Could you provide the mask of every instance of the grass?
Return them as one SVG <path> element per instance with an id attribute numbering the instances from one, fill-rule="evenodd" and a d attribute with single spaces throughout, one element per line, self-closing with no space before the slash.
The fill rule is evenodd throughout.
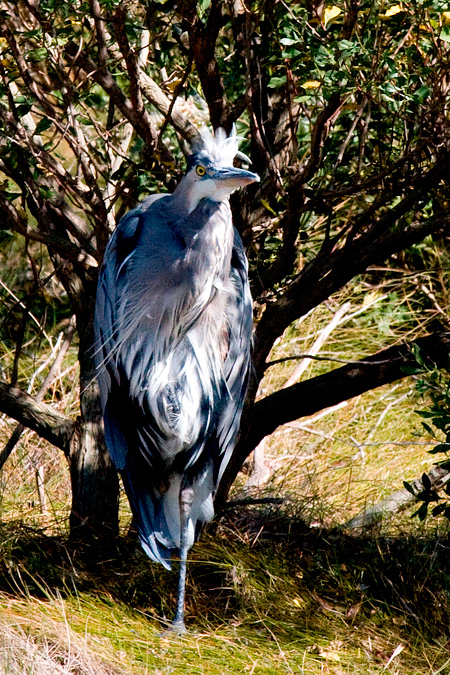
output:
<path id="1" fill-rule="evenodd" d="M 192 551 L 189 568 L 186 637 L 168 638 L 161 633 L 174 612 L 177 576 L 149 562 L 134 540 L 127 536 L 129 509 L 123 496 L 121 511 L 122 535 L 110 557 L 102 562 L 87 559 L 71 548 L 66 538 L 70 494 L 67 467 L 61 453 L 26 433 L 1 473 L 0 580 L 0 675 L 55 674 L 90 675 L 124 675 L 204 673 L 208 675 L 292 673 L 306 675 L 387 675 L 436 675 L 450 672 L 450 545 L 445 524 L 410 520 L 411 510 L 394 515 L 364 532 L 347 530 L 345 524 L 355 514 L 400 488 L 403 480 L 413 480 L 432 465 L 416 409 L 425 407 L 411 378 L 365 394 L 334 410 L 282 427 L 267 441 L 266 458 L 272 473 L 270 480 L 250 497 L 277 497 L 279 503 L 231 507 L 210 525 Z M 349 301 L 348 314 L 318 351 L 321 357 L 346 360 L 358 358 L 423 331 L 423 317 L 434 318 L 433 308 L 418 314 L 413 290 L 416 280 L 401 284 L 393 273 L 382 287 L 363 279 L 289 329 L 272 353 L 273 360 L 309 352 L 339 307 Z M 54 386 L 46 399 L 68 414 L 76 414 L 76 368 L 72 351 L 64 367 L 66 373 Z M 300 362 L 292 359 L 269 369 L 261 387 L 267 393 L 283 385 Z M 303 379 L 340 364 L 312 360 L 302 375 Z M 46 503 L 39 501 L 36 483 L 36 466 L 44 466 Z M 245 474 L 241 474 L 232 497 L 247 496 Z M 14 423 L 3 418 L 0 429 L 2 443 L 9 437 Z M 34 370 L 22 373 L 26 381 Z"/>
<path id="2" fill-rule="evenodd" d="M 187 607 L 189 634 L 181 639 L 162 636 L 164 614 L 172 611 L 175 592 L 175 578 L 157 566 L 150 565 L 143 554 L 128 542 L 122 541 L 116 558 L 96 565 L 76 560 L 64 541 L 10 524 L 0 539 L 10 542 L 0 553 L 0 624 L 8 628 L 6 638 L 13 644 L 31 645 L 40 659 L 57 656 L 62 672 L 73 673 L 269 673 L 373 673 L 390 672 L 434 674 L 446 661 L 448 653 L 448 616 L 449 545 L 446 539 L 434 536 L 356 537 L 341 531 L 312 531 L 287 514 L 239 511 L 231 519 L 224 516 L 194 549 L 190 567 Z M 5 669 L 5 673 L 25 672 Z"/>

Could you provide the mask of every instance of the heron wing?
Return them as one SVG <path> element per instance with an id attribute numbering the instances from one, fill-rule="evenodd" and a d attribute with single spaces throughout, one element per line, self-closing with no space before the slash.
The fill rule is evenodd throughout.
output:
<path id="1" fill-rule="evenodd" d="M 251 356 L 251 341 L 253 318 L 253 307 L 248 278 L 248 265 L 243 244 L 237 230 L 235 230 L 231 264 L 230 280 L 232 287 L 226 309 L 229 328 L 228 349 L 223 367 L 229 395 L 225 400 L 218 420 L 217 433 L 219 452 L 215 459 L 216 487 L 223 475 L 236 443 L 238 436 L 242 411 L 248 384 L 248 378 Z"/>
<path id="2" fill-rule="evenodd" d="M 163 223 L 156 224 L 149 215 L 151 204 L 166 195 L 156 195 L 143 201 L 141 205 L 129 212 L 121 221 L 111 237 L 105 252 L 104 260 L 100 271 L 98 284 L 95 317 L 95 354 L 101 401 L 104 412 L 106 439 L 109 451 L 116 466 L 120 470 L 124 468 L 128 449 L 128 444 L 123 431 L 117 421 L 123 415 L 116 415 L 118 409 L 122 410 L 121 402 L 126 401 L 128 397 L 126 378 L 120 372 L 117 356 L 121 335 L 121 322 L 127 306 L 128 277 L 127 272 L 136 250 L 136 244 L 140 237 L 143 224 L 155 230 L 155 238 L 162 238 Z"/>
<path id="3" fill-rule="evenodd" d="M 156 287 L 149 295 L 153 279 L 157 279 L 162 288 L 170 286 L 170 270 L 183 248 L 183 244 L 163 216 L 165 211 L 153 203 L 164 195 L 159 195 L 146 200 L 122 219 L 109 241 L 99 277 L 95 320 L 97 376 L 104 415 L 105 437 L 108 449 L 116 467 L 121 473 L 143 547 L 150 558 L 170 569 L 170 553 L 173 543 L 160 503 L 169 486 L 163 483 L 167 472 L 157 448 L 158 429 L 148 408 L 145 394 L 146 366 L 152 352 L 152 343 L 164 309 Z M 139 258 L 139 250 L 143 239 L 152 240 L 146 260 Z M 147 293 L 147 305 L 138 306 L 142 289 Z M 136 280 L 142 275 L 147 283 L 144 290 Z M 143 325 L 135 320 L 143 315 Z"/>

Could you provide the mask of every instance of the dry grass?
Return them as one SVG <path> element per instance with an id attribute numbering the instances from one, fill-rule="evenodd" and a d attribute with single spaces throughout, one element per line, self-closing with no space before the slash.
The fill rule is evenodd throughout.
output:
<path id="1" fill-rule="evenodd" d="M 62 624 L 56 621 L 52 624 L 48 621 L 33 631 L 28 622 L 24 628 L 15 617 L 3 617 L 3 621 L 8 620 L 8 623 L 0 623 L 0 675 L 21 675 L 25 673 L 32 675 L 121 675 L 122 671 L 101 661 L 94 653 L 87 641 L 83 640 L 66 626 L 66 631 L 61 635 Z M 33 614 L 36 610 L 33 605 Z"/>
<path id="2" fill-rule="evenodd" d="M 172 612 L 176 579 L 156 565 L 151 565 L 140 551 L 122 541 L 117 558 L 96 565 L 76 559 L 63 541 L 11 525 L 3 529 L 1 539 L 10 541 L 0 552 L 0 624 L 8 627 L 4 634 L 4 652 L 10 668 L 5 673 L 45 672 L 46 659 L 55 659 L 55 672 L 107 674 L 190 673 L 334 673 L 390 673 L 434 675 L 448 659 L 449 602 L 444 599 L 450 571 L 448 543 L 440 537 L 407 537 L 353 536 L 337 531 L 312 531 L 288 513 L 241 509 L 223 517 L 193 550 L 188 587 L 188 635 L 183 638 L 168 638 L 162 634 L 164 614 Z M 22 645 L 35 660 L 34 666 L 24 660 Z M 8 644 L 14 648 L 18 666 L 9 656 Z"/>

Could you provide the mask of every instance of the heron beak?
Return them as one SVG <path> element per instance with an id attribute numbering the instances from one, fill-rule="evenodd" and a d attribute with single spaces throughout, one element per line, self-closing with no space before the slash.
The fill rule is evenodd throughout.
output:
<path id="1" fill-rule="evenodd" d="M 216 181 L 218 189 L 222 187 L 233 189 L 246 186 L 252 183 L 260 181 L 260 177 L 256 174 L 243 169 L 231 167 L 217 169 L 211 178 Z"/>

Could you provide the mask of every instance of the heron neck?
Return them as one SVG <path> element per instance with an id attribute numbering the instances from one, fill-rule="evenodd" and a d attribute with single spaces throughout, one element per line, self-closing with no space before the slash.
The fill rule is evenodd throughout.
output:
<path id="1" fill-rule="evenodd" d="M 187 215 L 193 211 L 199 201 L 193 198 L 192 187 L 184 177 L 180 182 L 172 194 L 170 209 L 176 214 L 183 214 Z"/>
<path id="2" fill-rule="evenodd" d="M 202 194 L 199 190 L 194 190 L 192 182 L 186 176 L 178 185 L 174 192 L 172 194 L 172 207 L 176 213 L 184 213 L 187 215 L 193 212 L 200 202 L 201 200 L 206 198 L 216 202 L 222 202 L 227 201 L 230 193 L 229 189 L 225 188 L 221 190 L 217 190 L 215 194 Z"/>

